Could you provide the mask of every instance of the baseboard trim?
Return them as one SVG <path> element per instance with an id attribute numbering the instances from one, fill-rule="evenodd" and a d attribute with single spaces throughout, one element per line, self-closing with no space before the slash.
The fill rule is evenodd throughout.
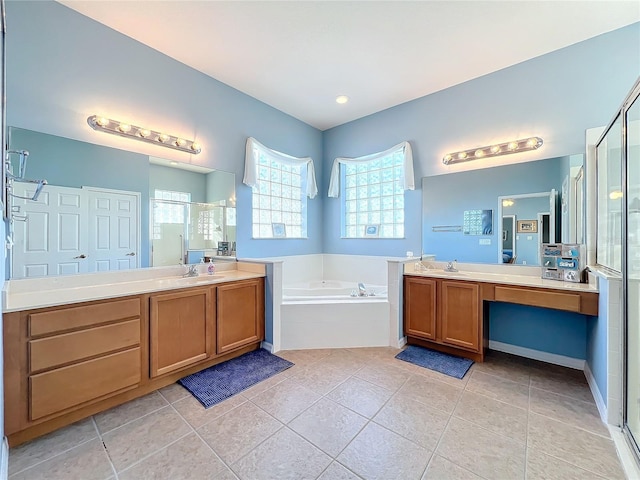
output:
<path id="1" fill-rule="evenodd" d="M 398 340 L 397 348 L 403 348 L 407 343 L 407 338 L 408 337 L 404 336 Z"/>
<path id="2" fill-rule="evenodd" d="M 490 349 L 542 361 L 583 371 L 586 363 L 585 360 L 575 358 L 556 354 L 540 351 L 506 343 L 490 340 L 489 345 Z"/>
<path id="3" fill-rule="evenodd" d="M 266 350 L 271 353 L 275 353 L 274 349 L 273 344 L 270 343 L 265 341 L 262 341 L 261 344 L 261 348 Z"/>
<path id="4" fill-rule="evenodd" d="M 8 477 L 8 464 L 9 450 L 8 441 L 7 437 L 4 437 L 1 442 L 0 451 L 0 480 L 6 480 Z"/>
<path id="5" fill-rule="evenodd" d="M 584 372 L 591 391 L 602 420 L 606 424 L 608 424 L 608 416 L 607 407 L 602 396 L 595 379 L 589 367 L 588 363 L 585 362 Z"/>

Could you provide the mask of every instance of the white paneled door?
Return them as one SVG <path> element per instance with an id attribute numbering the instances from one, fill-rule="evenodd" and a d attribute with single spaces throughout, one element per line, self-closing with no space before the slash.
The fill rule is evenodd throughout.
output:
<path id="1" fill-rule="evenodd" d="M 12 278 L 37 277 L 133 268 L 139 265 L 139 193 L 85 188 L 81 189 L 46 185 L 37 201 L 13 198 L 16 217 L 22 217 L 24 221 L 13 220 L 14 244 L 12 251 Z M 33 196 L 34 184 L 15 182 L 13 194 L 23 197 Z"/>
<path id="2" fill-rule="evenodd" d="M 140 195 L 136 193 L 92 188 L 86 187 L 89 208 L 88 237 L 88 258 L 91 271 L 123 270 L 138 267 L 139 242 L 138 227 L 140 223 L 138 216 L 138 207 L 140 200 Z"/>
<path id="3" fill-rule="evenodd" d="M 88 244 L 86 230 L 81 228 L 81 224 L 86 221 L 88 213 L 87 205 L 83 198 L 84 194 L 80 189 L 52 186 L 47 185 L 41 193 L 37 201 L 13 198 L 14 211 L 20 208 L 13 223 L 14 235 L 14 245 L 12 249 L 12 278 L 23 278 L 89 272 L 86 255 Z M 36 189 L 34 184 L 14 182 L 13 194 L 22 197 L 31 197 Z M 23 221 L 17 219 L 22 217 Z"/>

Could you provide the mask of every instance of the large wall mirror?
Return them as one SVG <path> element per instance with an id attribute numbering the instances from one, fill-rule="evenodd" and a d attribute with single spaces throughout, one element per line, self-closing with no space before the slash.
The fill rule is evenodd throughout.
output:
<path id="1" fill-rule="evenodd" d="M 423 210 L 422 215 L 422 254 L 435 255 L 436 260 L 476 263 L 507 263 L 531 265 L 540 265 L 539 244 L 552 242 L 581 243 L 584 233 L 584 184 L 583 153 L 529 162 L 428 177 L 422 179 Z M 491 229 L 485 226 L 479 232 L 468 228 L 465 222 L 471 212 L 484 212 L 491 211 L 492 215 L 483 214 L 483 218 L 492 217 Z"/>
<path id="2" fill-rule="evenodd" d="M 226 261 L 233 259 L 236 239 L 235 212 L 235 174 L 208 169 L 19 128 L 8 127 L 8 150 L 28 150 L 26 177 L 33 179 L 46 179 L 48 183 L 34 202 L 21 197 L 31 198 L 37 185 L 19 182 L 15 183 L 11 200 L 13 219 L 10 224 L 14 240 L 7 270 L 12 278 L 19 278 L 193 263 L 201 260 Z"/>

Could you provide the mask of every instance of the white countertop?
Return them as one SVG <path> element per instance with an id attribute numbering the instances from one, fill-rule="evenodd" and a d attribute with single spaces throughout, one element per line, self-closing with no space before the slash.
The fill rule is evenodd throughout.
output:
<path id="1" fill-rule="evenodd" d="M 409 262 L 404 265 L 404 275 L 410 275 L 480 282 L 535 287 L 567 291 L 577 291 L 598 293 L 597 280 L 594 275 L 590 274 L 590 283 L 575 283 L 545 279 L 541 278 L 541 267 L 522 267 L 505 265 L 457 264 L 458 272 L 450 272 L 444 271 L 444 262 L 424 262 L 425 270 L 415 270 L 416 262 Z"/>
<path id="2" fill-rule="evenodd" d="M 17 311 L 98 300 L 170 290 L 264 277 L 265 273 L 264 265 L 240 262 L 221 265 L 216 265 L 216 275 L 210 275 L 203 273 L 196 277 L 181 277 L 186 267 L 164 267 L 124 271 L 14 280 L 7 281 L 2 292 L 3 298 L 3 312 L 7 313 Z"/>

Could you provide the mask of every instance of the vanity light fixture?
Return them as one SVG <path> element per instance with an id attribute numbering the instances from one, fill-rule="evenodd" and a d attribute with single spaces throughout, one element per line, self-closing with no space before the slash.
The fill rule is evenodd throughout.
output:
<path id="1" fill-rule="evenodd" d="M 180 137 L 159 132 L 100 116 L 93 115 L 87 118 L 87 122 L 94 130 L 112 134 L 170 148 L 193 154 L 197 154 L 201 152 L 201 148 L 200 144 L 194 141 L 184 139 Z"/>
<path id="2" fill-rule="evenodd" d="M 528 138 L 491 145 L 479 148 L 475 148 L 457 152 L 453 152 L 445 155 L 442 160 L 445 165 L 484 158 L 505 155 L 538 149 L 543 144 L 543 140 L 539 137 L 530 137 Z"/>
<path id="3" fill-rule="evenodd" d="M 510 207 L 514 205 L 514 201 L 510 199 L 506 199 L 502 201 L 502 206 L 505 207 Z"/>

